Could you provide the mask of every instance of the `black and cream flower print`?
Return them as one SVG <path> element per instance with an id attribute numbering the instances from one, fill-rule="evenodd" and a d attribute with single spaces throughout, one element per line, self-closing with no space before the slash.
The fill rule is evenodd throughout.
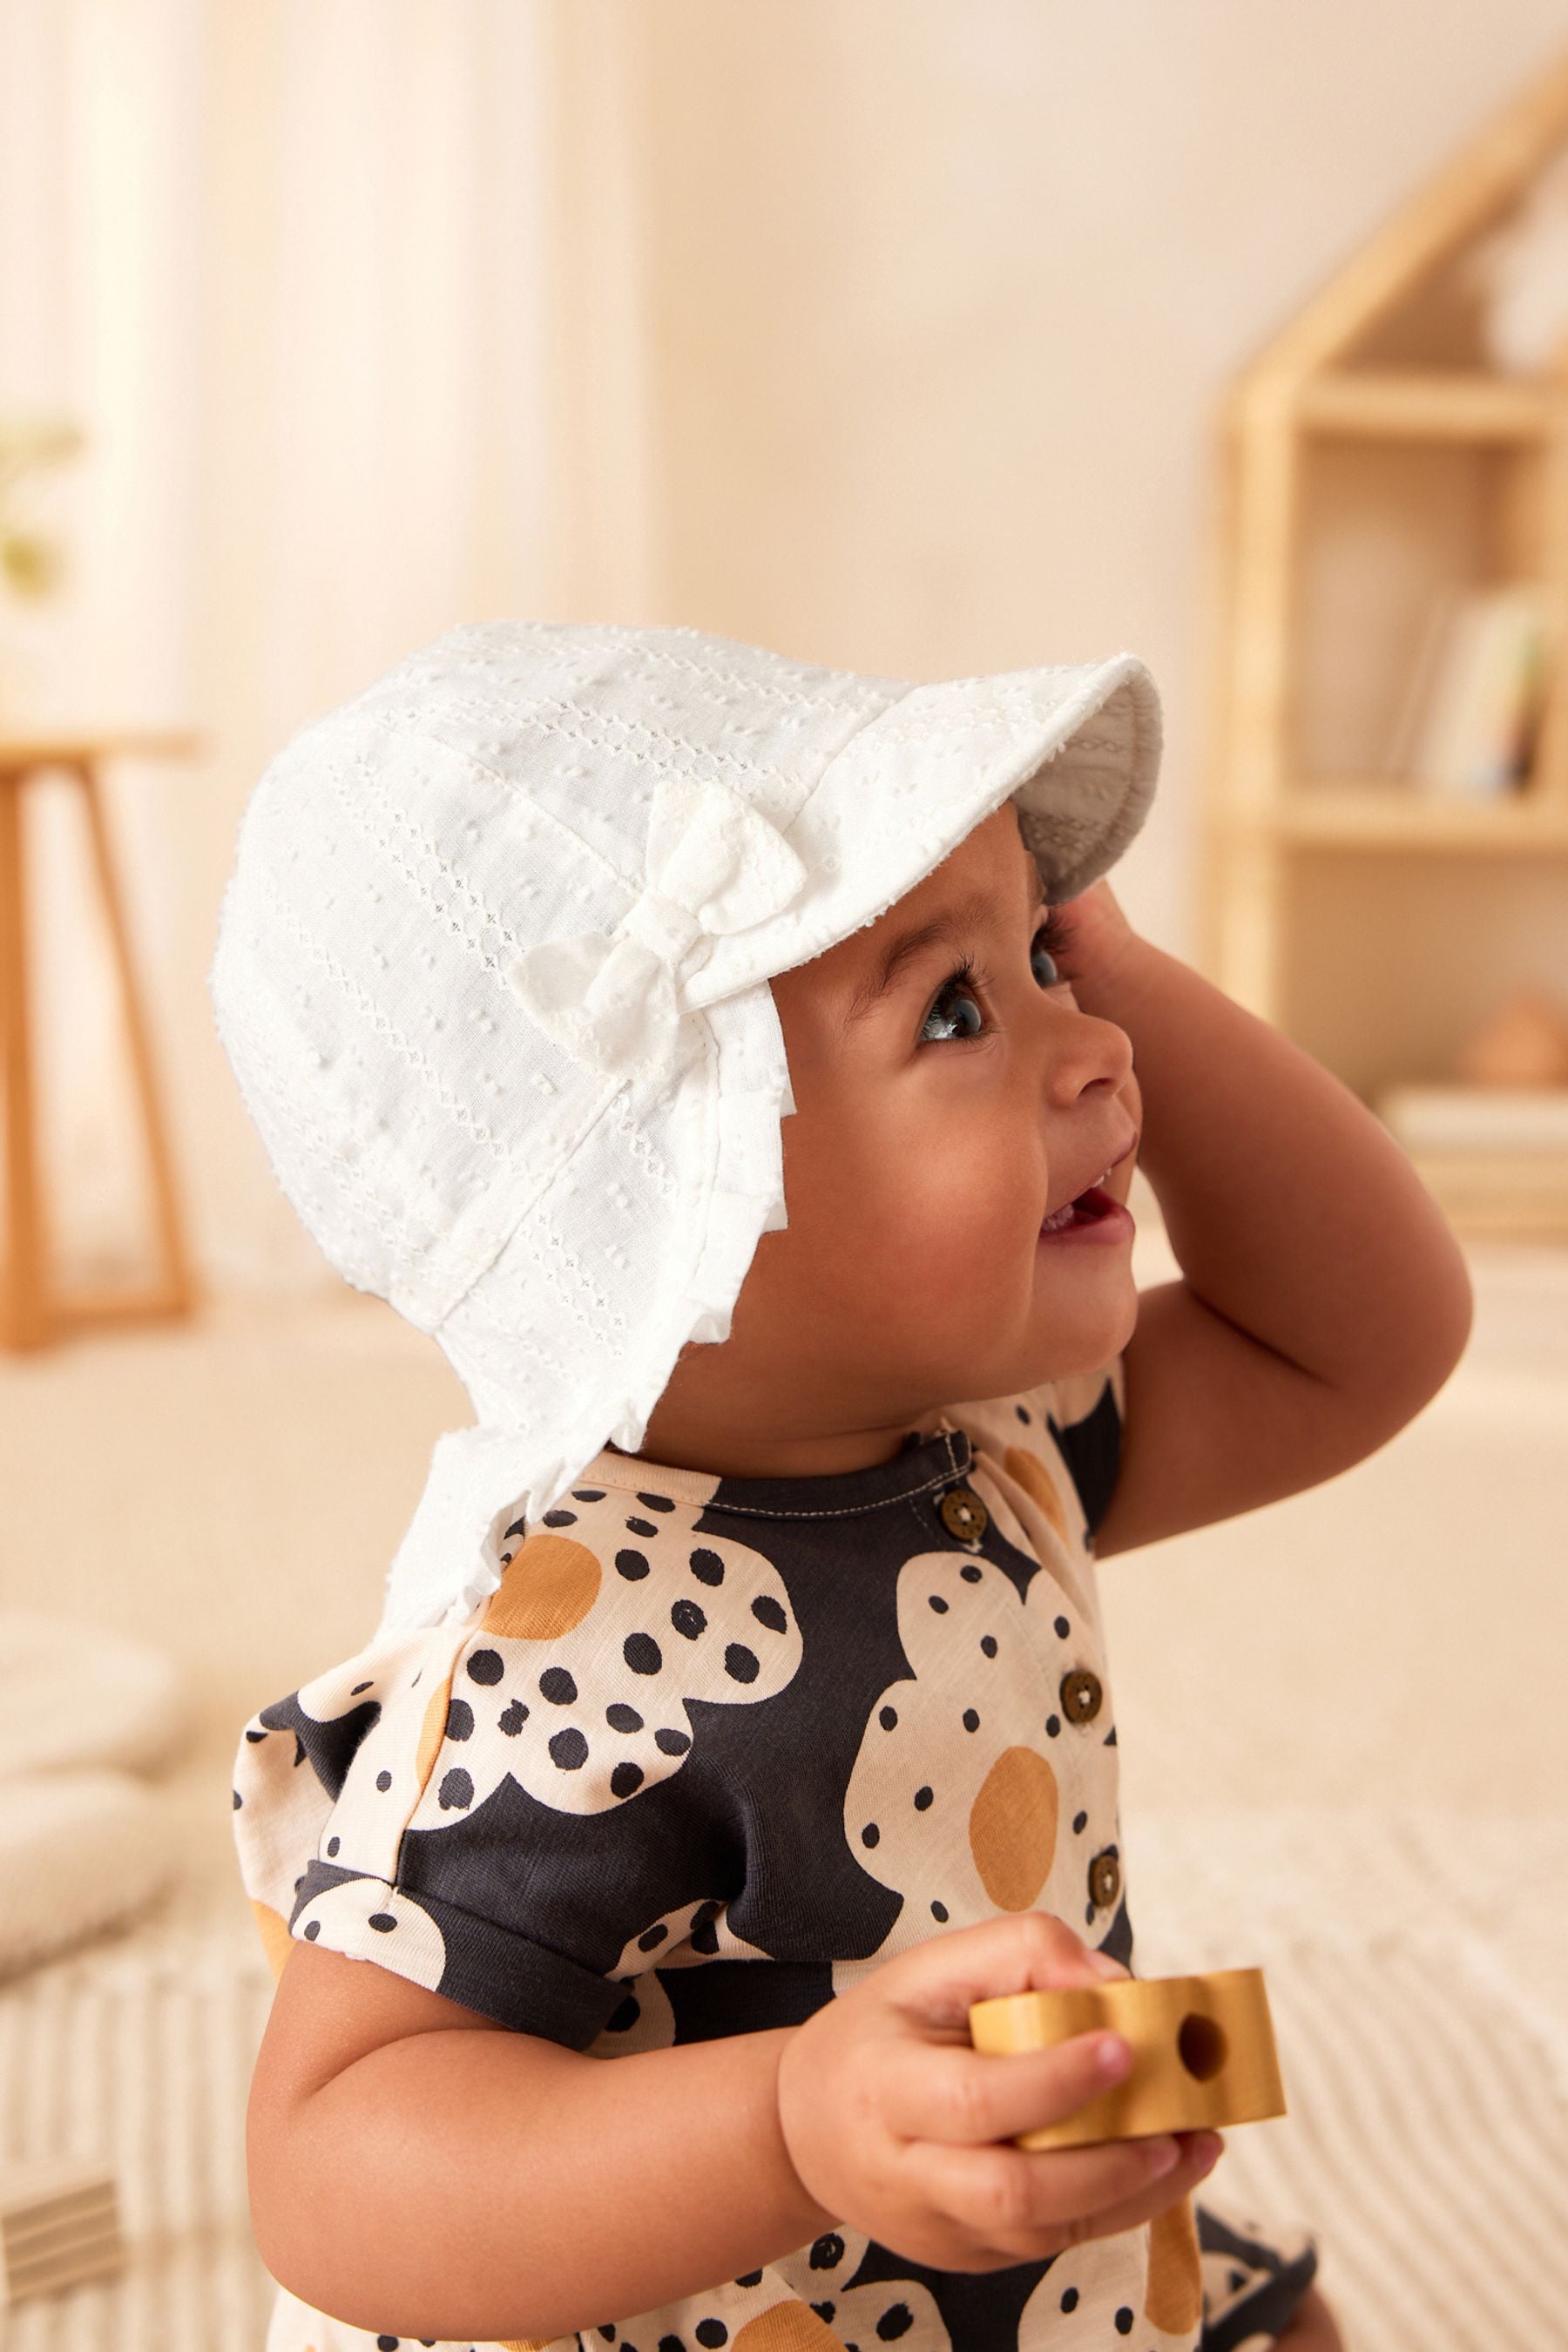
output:
<path id="1" fill-rule="evenodd" d="M 522 1530 L 478 1632 L 463 1651 L 451 1677 L 438 1768 L 432 1775 L 436 1801 L 415 1816 L 420 1828 L 479 1802 L 508 1776 L 542 1804 L 576 1814 L 605 1811 L 681 1771 L 691 1752 L 702 1708 L 756 1706 L 784 1689 L 800 1665 L 801 1643 L 782 1579 L 763 1555 L 714 1532 L 694 1538 L 690 1516 L 661 1496 L 627 1496 L 584 1484 L 534 1531 Z"/>
<path id="2" fill-rule="evenodd" d="M 302 1942 L 395 1972 L 501 2025 L 605 2059 L 799 2022 L 912 1944 L 999 1916 L 1043 1907 L 1131 1967 L 1133 1941 L 1118 1810 L 1119 1735 L 1095 1576 L 1092 1530 L 1114 1485 L 1122 1391 L 1120 1362 L 1095 1376 L 951 1410 L 941 1428 L 869 1470 L 817 1477 L 734 1481 L 604 1450 L 550 1511 L 508 1528 L 503 1580 L 466 1622 L 378 1640 L 252 1718 L 239 1745 L 234 1822 L 245 1881 L 276 1968 Z M 993 2273 L 935 2273 L 842 2225 L 757 2271 L 655 2312 L 621 2316 L 549 2352 L 658 2352 L 736 2347 L 750 2352 L 1068 2352 L 1126 2342 L 1138 2352 L 1226 2352 L 1283 2325 L 1314 2267 L 1310 2241 L 1273 2242 L 1184 2206 L 1155 2224 Z M 281 2298 L 268 2352 L 357 2352 L 380 2341 Z"/>

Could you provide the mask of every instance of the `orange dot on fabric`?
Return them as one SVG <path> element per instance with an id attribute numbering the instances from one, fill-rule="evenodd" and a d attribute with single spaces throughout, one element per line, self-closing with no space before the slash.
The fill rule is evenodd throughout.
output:
<path id="1" fill-rule="evenodd" d="M 1058 1490 L 1037 1456 L 1020 1448 L 1011 1447 L 1005 1454 L 1005 1467 L 1008 1475 L 1033 1500 L 1055 1532 L 1065 1541 L 1068 1534 L 1065 1514 Z"/>
<path id="2" fill-rule="evenodd" d="M 991 1767 L 972 1806 L 969 1825 L 970 1846 L 976 1869 L 988 1895 L 1004 1911 L 1020 1911 L 1032 1905 L 1047 1878 L 1055 1854 L 1059 1800 L 1056 1775 L 1045 1757 L 1027 1746 L 1007 1748 Z"/>
<path id="3" fill-rule="evenodd" d="M 445 1737 L 449 1710 L 452 1675 L 450 1672 L 432 1691 L 425 1710 L 416 1757 L 416 1775 L 422 1792 Z"/>
<path id="4" fill-rule="evenodd" d="M 279 1911 L 252 1897 L 251 1906 L 267 1960 L 275 1980 L 279 1977 L 292 1948 L 292 1938 L 286 1920 Z"/>
<path id="5" fill-rule="evenodd" d="M 601 1580 L 599 1560 L 586 1546 L 561 1534 L 544 1533 L 529 1538 L 514 1555 L 486 1612 L 482 1627 L 487 1633 L 521 1640 L 550 1641 L 570 1632 L 587 1616 L 597 1596 Z"/>
<path id="6" fill-rule="evenodd" d="M 1185 2334 L 1197 2325 L 1202 2314 L 1202 2280 L 1200 2253 L 1190 2194 L 1176 2204 L 1164 2209 L 1152 2219 L 1144 2315 L 1153 2327 L 1177 2334 Z"/>
<path id="7" fill-rule="evenodd" d="M 733 2352 L 842 2352 L 841 2339 L 805 2303 L 793 2299 L 780 2302 L 745 2324 L 733 2337 Z"/>

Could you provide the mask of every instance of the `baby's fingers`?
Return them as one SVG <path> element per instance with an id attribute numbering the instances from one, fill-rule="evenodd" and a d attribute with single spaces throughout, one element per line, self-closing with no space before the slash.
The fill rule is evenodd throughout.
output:
<path id="1" fill-rule="evenodd" d="M 931 2207 L 957 2226 L 964 2242 L 991 2249 L 1014 2262 L 1032 2260 L 1091 2237 L 1111 2235 L 1140 2225 L 1178 2200 L 1207 2174 L 1224 2146 L 1208 2134 L 1089 2144 L 1079 2147 L 1030 2153 L 1005 2146 L 984 2148 L 931 2144 L 906 2151 L 919 2190 Z"/>
<path id="2" fill-rule="evenodd" d="M 1129 2045 L 1119 2034 L 1085 2032 L 1042 2050 L 1003 2055 L 979 2053 L 958 2045 L 905 2042 L 888 2058 L 880 2101 L 883 2124 L 901 2138 L 970 2145 L 1003 2140 L 1067 2117 L 1125 2076 L 1131 2062 Z"/>

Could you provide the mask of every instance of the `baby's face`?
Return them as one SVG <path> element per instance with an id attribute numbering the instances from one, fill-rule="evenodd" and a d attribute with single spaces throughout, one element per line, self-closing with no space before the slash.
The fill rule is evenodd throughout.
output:
<path id="1" fill-rule="evenodd" d="M 1006 802 L 904 899 L 828 952 L 772 981 L 797 1110 L 782 1123 L 787 1228 L 763 1235 L 734 1310 L 730 1340 L 686 1349 L 650 1422 L 644 1452 L 741 1475 L 802 1475 L 858 1467 L 891 1457 L 907 1430 L 932 1425 L 943 1405 L 1012 1392 L 1104 1362 L 1127 1343 L 1137 1316 L 1127 1215 L 1042 1234 L 1042 1220 L 1113 1170 L 1103 1189 L 1124 1202 L 1134 1162 L 1140 1105 L 1126 1033 L 1080 1011 L 1045 949 L 1037 870 Z M 928 925 L 942 928 L 902 950 L 879 990 L 890 948 Z M 974 976 L 954 976 L 967 956 Z"/>

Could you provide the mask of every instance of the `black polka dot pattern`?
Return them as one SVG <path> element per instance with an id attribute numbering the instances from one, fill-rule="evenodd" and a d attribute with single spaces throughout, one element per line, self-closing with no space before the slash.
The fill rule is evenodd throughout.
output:
<path id="1" fill-rule="evenodd" d="M 526 1965 L 531 1937 L 556 1973 L 564 2020 L 585 1965 L 602 1990 L 592 2027 L 607 2056 L 695 2040 L 708 2022 L 703 1963 L 722 1963 L 710 1981 L 717 2030 L 737 2031 L 787 1917 L 793 1963 L 821 1968 L 825 1949 L 843 1991 L 891 1951 L 988 1917 L 1037 1906 L 1072 1920 L 1087 1897 L 1084 1935 L 1131 1963 L 1131 1931 L 1114 1904 L 1095 1908 L 1089 1865 L 1116 1818 L 1111 1708 L 1087 1727 L 1061 1704 L 1058 1685 L 1069 1671 L 1103 1675 L 1091 1568 L 1038 1535 L 1083 1524 L 1033 1398 L 970 1409 L 1059 1486 L 1063 1509 L 1016 1517 L 983 1455 L 942 1460 L 943 1494 L 958 1481 L 990 1510 L 987 1538 L 970 1559 L 933 1518 L 932 1488 L 886 1514 L 780 1513 L 723 1484 L 707 1504 L 618 1485 L 581 1488 L 512 1531 L 538 1565 L 477 1610 L 465 1638 L 425 1651 L 425 1701 L 409 1681 L 421 1654 L 370 1654 L 376 1680 L 342 1678 L 325 1704 L 332 1718 L 373 1697 L 387 1716 L 382 1734 L 358 1734 L 367 1763 L 332 1822 L 327 1784 L 306 1855 L 353 1859 L 295 1892 L 293 1933 L 333 1946 L 340 1916 L 393 1965 L 461 2000 L 491 1973 L 483 1882 L 525 1830 L 535 1842 L 511 1891 L 530 1903 L 490 1914 L 522 1958 L 508 1998 L 539 2000 Z M 1017 2300 L 982 2312 L 973 2281 L 930 2295 L 922 2274 L 845 2225 L 781 2263 L 790 2289 L 846 2347 L 978 2340 L 1045 2327 L 1058 2306 L 1142 2352 L 1135 2271 L 1072 2252 L 1047 2287 L 1047 2261 L 1020 2274 Z M 642 2352 L 724 2352 L 777 2294 L 773 2270 L 758 2270 L 632 2329 Z M 242 1765 L 285 1776 L 302 1736 L 300 1786 L 336 1760 L 308 1720 L 268 1714 L 242 1751 Z M 593 1954 L 556 1887 L 584 1887 L 591 1868 L 596 1886 L 575 1895 L 585 1921 L 627 1909 Z M 419 1874 L 397 1885 L 403 1822 L 413 1822 Z M 775 1736 L 797 1761 L 786 1790 L 770 1785 Z M 583 2339 L 636 2352 L 612 2318 Z M 234 1798 L 248 1805 L 252 1783 L 237 1765 Z M 832 1780 L 834 1804 L 822 1815 L 817 1779 Z M 818 1906 L 835 1942 L 812 1941 Z M 448 1841 L 468 1881 L 440 1860 Z M 803 1497 L 836 1505 L 854 1488 Z M 1027 1879 L 1034 1840 L 1044 1877 Z"/>

